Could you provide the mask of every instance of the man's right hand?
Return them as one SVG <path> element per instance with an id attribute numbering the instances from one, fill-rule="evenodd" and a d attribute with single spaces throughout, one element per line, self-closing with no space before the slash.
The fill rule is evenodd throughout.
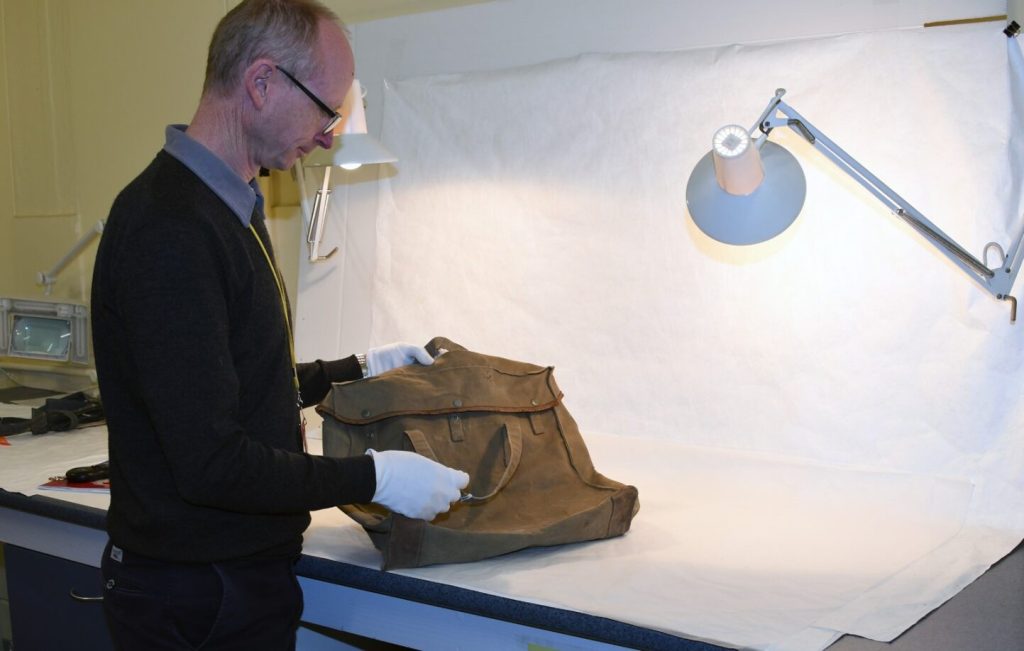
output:
<path id="1" fill-rule="evenodd" d="M 366 452 L 373 457 L 375 464 L 376 490 L 372 501 L 407 517 L 428 520 L 433 520 L 437 515 L 448 511 L 452 503 L 460 499 L 462 489 L 468 485 L 469 475 L 463 471 L 450 468 L 413 452 L 403 451 L 378 451 L 371 449 Z"/>

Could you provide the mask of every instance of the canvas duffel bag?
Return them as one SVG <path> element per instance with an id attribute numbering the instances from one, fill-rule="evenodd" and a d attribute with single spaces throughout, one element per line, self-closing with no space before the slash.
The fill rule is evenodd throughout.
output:
<path id="1" fill-rule="evenodd" d="M 576 423 L 562 403 L 562 394 L 555 382 L 552 368 L 472 352 L 440 336 L 425 346 L 436 359 L 432 366 L 413 364 L 371 378 L 336 384 L 317 410 L 323 417 L 324 455 L 341 457 L 364 454 L 367 449 L 413 451 L 471 475 L 466 498 L 430 522 L 408 518 L 375 504 L 346 505 L 339 507 L 363 527 L 383 556 L 382 568 L 389 569 L 478 560 L 526 548 L 608 538 L 626 533 L 639 506 L 637 490 L 597 473 Z"/>

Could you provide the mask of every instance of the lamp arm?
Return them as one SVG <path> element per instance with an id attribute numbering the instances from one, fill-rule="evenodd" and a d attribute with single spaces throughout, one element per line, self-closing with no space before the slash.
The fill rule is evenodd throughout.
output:
<path id="1" fill-rule="evenodd" d="M 337 247 L 333 248 L 326 256 L 319 255 L 319 249 L 326 220 L 326 212 L 330 194 L 330 166 L 326 166 L 321 187 L 315 195 L 312 207 L 310 209 L 306 187 L 305 169 L 300 159 L 295 162 L 296 179 L 300 188 L 300 201 L 303 211 L 311 216 L 306 238 L 308 250 L 308 258 L 310 262 L 316 262 L 328 259 L 338 252 Z"/>
<path id="2" fill-rule="evenodd" d="M 838 167 L 871 193 L 895 214 L 904 220 L 957 266 L 998 299 L 1007 300 L 1020 267 L 1004 257 L 997 269 L 991 269 L 963 248 L 909 203 L 861 165 L 857 161 L 790 106 L 781 100 L 781 91 L 777 91 L 776 97 L 769 105 L 769 109 L 761 119 L 758 127 L 767 137 L 774 128 L 784 126 L 791 128 L 802 136 Z M 1023 232 L 1010 251 L 1019 250 Z M 786 117 L 772 113 L 776 111 Z"/>
<path id="3" fill-rule="evenodd" d="M 102 234 L 105 224 L 105 220 L 99 220 L 75 243 L 67 253 L 59 259 L 49 271 L 37 273 L 37 284 L 44 286 L 45 295 L 50 295 L 52 288 L 56 281 L 58 275 L 97 237 Z"/>
<path id="4" fill-rule="evenodd" d="M 757 130 L 760 130 L 764 136 L 757 138 L 756 143 L 759 149 L 767 139 L 770 132 L 771 128 L 766 128 L 767 121 L 775 111 L 782 98 L 787 91 L 782 88 L 777 88 L 774 96 L 760 116 L 755 124 L 749 131 L 752 137 Z"/>

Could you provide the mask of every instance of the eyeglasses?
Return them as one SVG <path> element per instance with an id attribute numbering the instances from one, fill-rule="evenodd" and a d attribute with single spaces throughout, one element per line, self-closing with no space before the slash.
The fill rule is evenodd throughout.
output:
<path id="1" fill-rule="evenodd" d="M 329 123 L 325 126 L 321 133 L 326 134 L 330 133 L 338 124 L 342 120 L 342 116 L 333 109 L 328 106 L 311 91 L 300 82 L 290 73 L 280 66 L 276 67 L 289 79 L 323 111 L 330 117 Z"/>

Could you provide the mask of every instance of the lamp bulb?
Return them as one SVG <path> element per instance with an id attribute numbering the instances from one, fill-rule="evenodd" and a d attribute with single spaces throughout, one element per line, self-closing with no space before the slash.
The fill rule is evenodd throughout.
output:
<path id="1" fill-rule="evenodd" d="M 743 154 L 750 146 L 751 140 L 749 135 L 746 130 L 737 125 L 727 125 L 716 131 L 713 137 L 713 149 L 721 158 L 735 158 Z"/>

